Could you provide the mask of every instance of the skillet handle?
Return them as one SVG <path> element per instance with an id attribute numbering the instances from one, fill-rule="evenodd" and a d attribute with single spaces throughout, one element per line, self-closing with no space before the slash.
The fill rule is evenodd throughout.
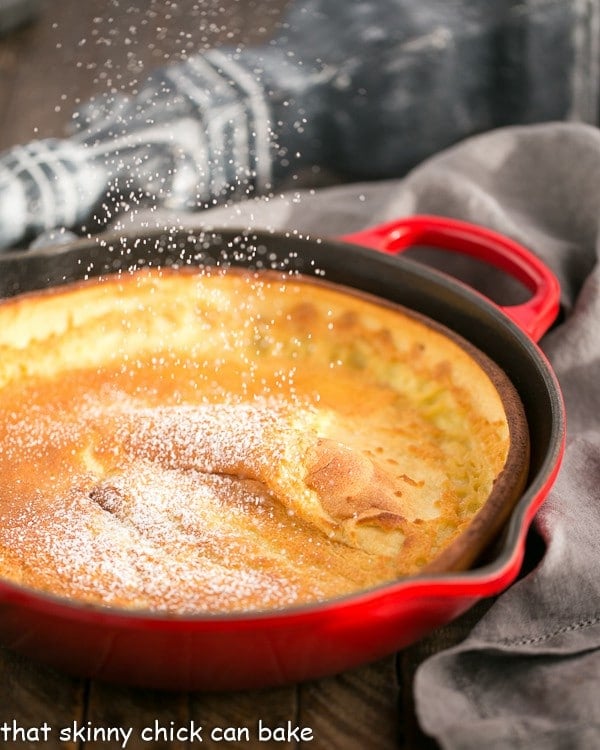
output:
<path id="1" fill-rule="evenodd" d="M 386 223 L 341 237 L 342 240 L 392 254 L 398 254 L 416 245 L 425 245 L 469 255 L 503 270 L 522 283 L 533 295 L 525 303 L 499 308 L 527 334 L 537 342 L 550 327 L 558 314 L 560 293 L 559 283 L 550 269 L 526 248 L 509 238 L 486 228 L 466 222 L 444 217 L 417 215 Z"/>

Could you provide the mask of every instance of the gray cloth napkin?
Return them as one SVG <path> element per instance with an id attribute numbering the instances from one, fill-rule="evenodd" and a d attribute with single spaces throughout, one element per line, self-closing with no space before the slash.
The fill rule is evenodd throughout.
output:
<path id="1" fill-rule="evenodd" d="M 500 129 L 468 140 L 426 161 L 402 180 L 348 185 L 246 201 L 193 216 L 149 213 L 131 220 L 136 225 L 188 224 L 280 229 L 330 237 L 412 213 L 432 213 L 456 217 L 488 226 L 513 237 L 533 250 L 555 271 L 561 283 L 563 318 L 540 342 L 556 371 L 564 393 L 569 424 L 567 449 L 559 478 L 534 522 L 547 547 L 540 563 L 499 597 L 462 644 L 428 658 L 418 670 L 414 686 L 417 713 L 423 730 L 434 737 L 442 748 L 581 750 L 600 747 L 600 419 L 600 271 L 598 264 L 600 176 L 600 131 L 587 125 L 551 124 Z"/>

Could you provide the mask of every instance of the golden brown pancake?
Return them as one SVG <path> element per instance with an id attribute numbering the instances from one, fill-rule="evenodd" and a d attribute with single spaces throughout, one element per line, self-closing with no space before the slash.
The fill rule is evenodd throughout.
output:
<path id="1" fill-rule="evenodd" d="M 444 329 L 393 305 L 306 277 L 213 270 L 137 271 L 18 297 L 0 304 L 0 574 L 15 583 L 90 604 L 181 613 L 234 612 L 287 607 L 339 597 L 425 571 L 459 568 L 472 563 L 506 515 L 523 486 L 527 465 L 527 431 L 520 402 L 507 378 L 480 353 Z"/>

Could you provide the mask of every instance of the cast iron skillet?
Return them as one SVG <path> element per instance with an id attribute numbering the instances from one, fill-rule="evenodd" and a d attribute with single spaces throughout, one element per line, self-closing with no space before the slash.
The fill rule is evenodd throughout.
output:
<path id="1" fill-rule="evenodd" d="M 552 322 L 558 310 L 558 286 L 552 274 L 531 253 L 509 239 L 473 225 L 437 217 L 412 217 L 337 240 L 321 240 L 264 232 L 240 234 L 230 230 L 204 232 L 179 230 L 131 235 L 110 235 L 37 251 L 19 252 L 0 258 L 0 297 L 139 266 L 227 264 L 303 272 L 397 302 L 447 326 L 487 354 L 507 373 L 523 401 L 530 433 L 531 453 L 528 483 L 494 547 L 467 572 L 421 575 L 341 599 L 277 612 L 215 616 L 168 616 L 80 605 L 0 580 L 0 642 L 9 647 L 74 674 L 145 686 L 173 689 L 238 689 L 287 683 L 329 674 L 384 656 L 416 640 L 465 611 L 480 598 L 500 592 L 516 579 L 523 559 L 527 529 L 558 473 L 565 440 L 564 409 L 558 382 L 536 342 Z M 444 273 L 394 255 L 417 243 L 475 255 L 515 276 L 533 293 L 527 303 L 504 309 Z"/>

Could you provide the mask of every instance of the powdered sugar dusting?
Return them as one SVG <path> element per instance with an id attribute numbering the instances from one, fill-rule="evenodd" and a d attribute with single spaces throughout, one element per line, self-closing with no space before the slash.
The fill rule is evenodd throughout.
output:
<path id="1" fill-rule="evenodd" d="M 104 403 L 83 392 L 72 409 L 58 408 L 42 416 L 37 408 L 14 422 L 14 440 L 8 440 L 3 451 L 4 460 L 33 450 L 47 467 L 60 460 L 63 471 L 49 477 L 47 492 L 33 491 L 16 516 L 3 515 L 2 546 L 20 550 L 22 576 L 44 590 L 97 603 L 175 612 L 210 612 L 285 607 L 301 601 L 324 598 L 334 587 L 350 590 L 355 586 L 336 557 L 336 545 L 313 529 L 314 549 L 306 550 L 307 526 L 302 519 L 290 518 L 290 510 L 266 486 L 283 466 L 291 463 L 303 448 L 304 429 L 314 417 L 310 409 L 298 410 L 272 398 L 247 403 L 184 405 L 153 408 L 117 390 Z M 331 555 L 331 564 L 323 563 L 322 550 Z M 22 481 L 16 490 L 28 494 Z"/>

